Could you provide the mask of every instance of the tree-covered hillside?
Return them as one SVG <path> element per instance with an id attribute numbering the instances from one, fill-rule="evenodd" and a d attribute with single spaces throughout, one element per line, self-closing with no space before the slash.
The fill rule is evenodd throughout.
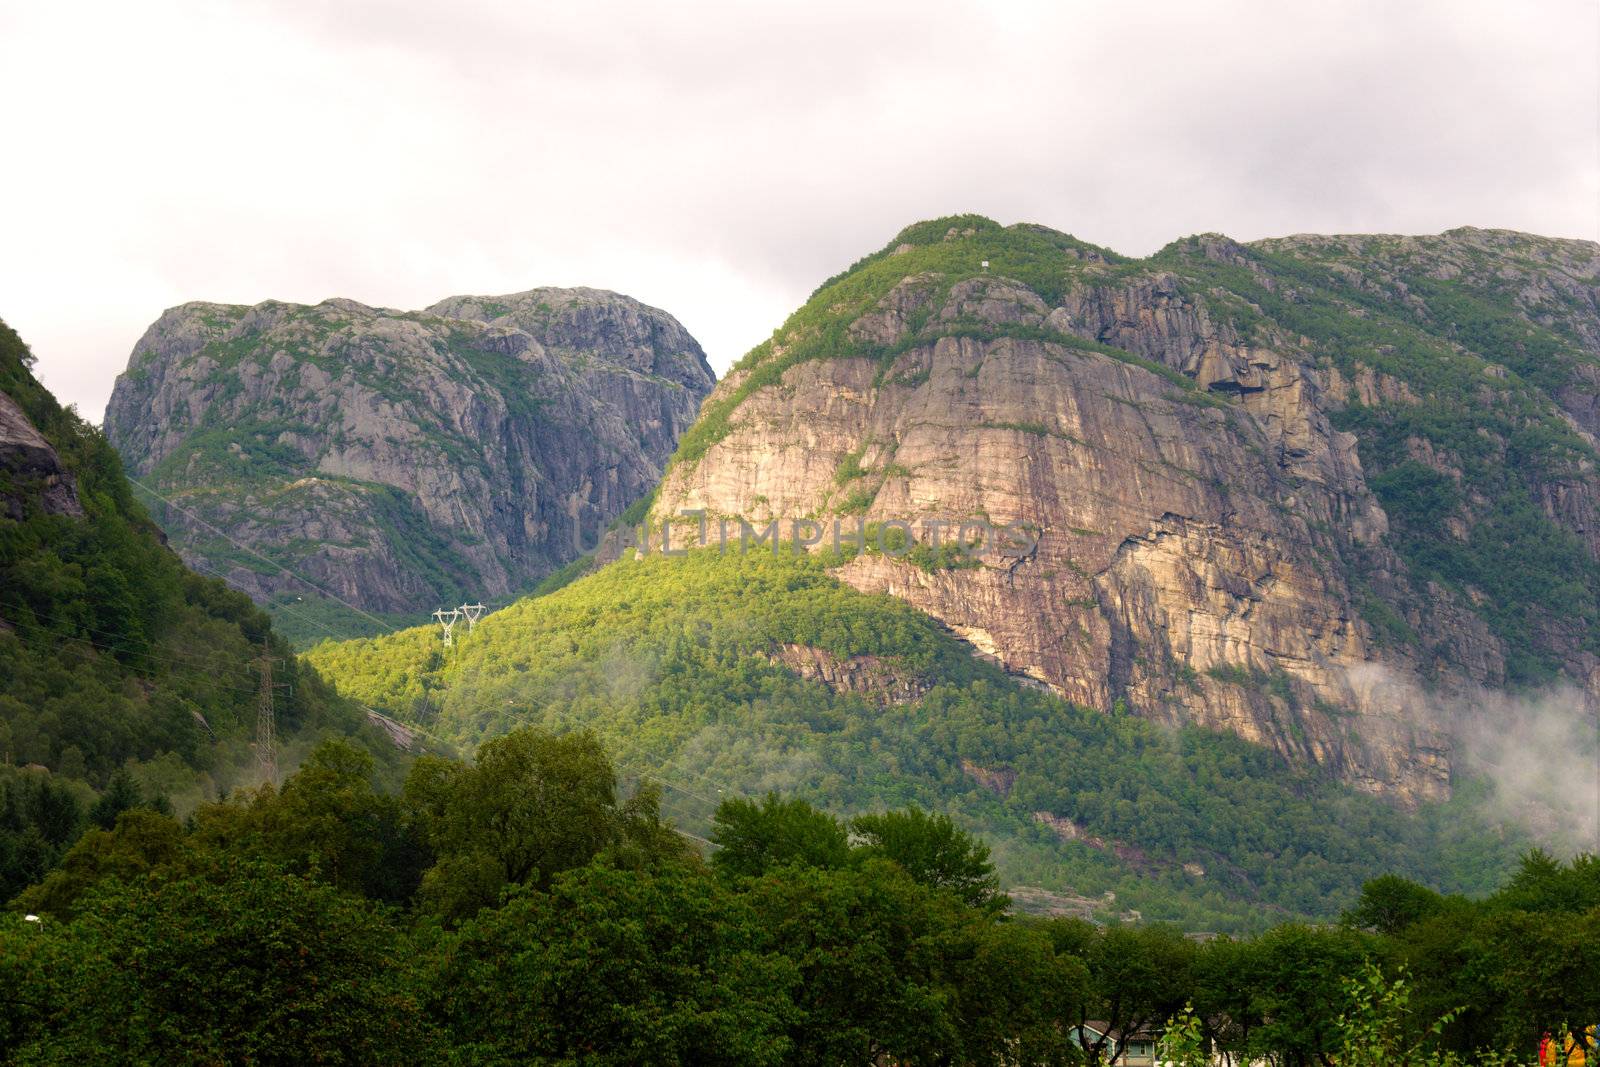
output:
<path id="1" fill-rule="evenodd" d="M 117 454 L 97 431 L 53 399 L 31 374 L 32 355 L 14 332 L 0 323 L 0 389 L 48 444 L 35 450 L 36 461 L 57 467 L 46 480 L 22 467 L 0 469 L 0 897 L 6 898 L 41 875 L 92 819 L 108 826 L 122 806 L 159 800 L 186 810 L 201 799 L 257 780 L 253 742 L 258 705 L 260 660 L 270 658 L 276 669 L 275 705 L 284 767 L 289 769 L 316 738 L 329 732 L 362 738 L 395 773 L 399 755 L 359 708 L 340 698 L 302 665 L 246 596 L 185 568 L 132 496 Z"/>
<path id="2" fill-rule="evenodd" d="M 1591 1041 L 1581 1022 L 1600 1012 L 1600 866 L 1589 856 L 1565 864 L 1532 852 L 1499 891 L 1475 902 L 1390 876 L 1370 881 L 1339 924 L 1282 924 L 1256 938 L 1194 938 L 1163 924 L 1098 926 L 1081 918 L 1008 914 L 986 848 L 949 818 L 910 807 L 843 821 L 793 796 L 723 799 L 699 842 L 671 823 L 653 786 L 627 792 L 593 735 L 522 728 L 486 743 L 471 762 L 419 757 L 398 795 L 376 788 L 371 758 L 344 741 L 322 743 L 280 790 L 259 789 L 199 808 L 187 822 L 136 809 L 82 838 L 57 870 L 0 914 L 0 1063 L 416 1063 L 860 1067 L 885 1063 L 1065 1067 L 1127 1063 L 1159 1038 L 1161 1063 L 1205 1067 L 1214 1050 L 1240 1062 L 1359 1067 L 1512 1067 L 1536 1062 L 1544 1039 Z"/>
<path id="3" fill-rule="evenodd" d="M 1515 857 L 1516 842 L 1475 817 L 1471 784 L 1450 804 L 1408 813 L 1356 793 L 1225 733 L 1162 727 L 1078 708 L 1006 676 L 922 614 L 889 597 L 860 594 L 828 576 L 829 557 L 796 558 L 786 545 L 782 553 L 718 554 L 712 551 L 620 561 L 547 596 L 523 600 L 488 617 L 447 651 L 434 627 L 312 649 L 305 658 L 343 691 L 466 747 L 529 723 L 560 732 L 587 728 L 602 738 L 627 776 L 663 782 L 668 813 L 701 834 L 718 799 L 780 788 L 847 815 L 913 803 L 952 816 L 985 836 L 1009 885 L 1027 884 L 1096 898 L 1107 915 L 1128 909 L 1202 928 L 1256 928 L 1275 916 L 1333 916 L 1351 901 L 1364 879 L 1395 871 L 1444 889 L 1473 892 L 1493 886 Z"/>

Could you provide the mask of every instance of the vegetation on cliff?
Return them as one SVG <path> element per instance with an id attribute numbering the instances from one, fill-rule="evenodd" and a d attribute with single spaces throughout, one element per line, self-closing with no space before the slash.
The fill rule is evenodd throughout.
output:
<path id="1" fill-rule="evenodd" d="M 584 289 L 542 289 L 495 298 L 454 297 L 419 312 L 402 312 L 333 299 L 311 307 L 270 301 L 252 307 L 196 303 L 166 311 L 139 342 L 107 408 L 106 431 L 149 494 L 141 496 L 187 560 L 254 596 L 290 640 L 303 645 L 327 636 L 373 633 L 424 619 L 436 608 L 522 593 L 587 549 L 615 516 L 652 488 L 667 457 L 714 379 L 697 343 L 670 315 L 614 293 Z"/>
<path id="2" fill-rule="evenodd" d="M 109 825 L 121 808 L 158 798 L 184 808 L 252 778 L 260 658 L 272 657 L 282 687 L 274 691 L 286 765 L 327 732 L 363 736 L 380 753 L 393 747 L 365 723 L 364 713 L 329 690 L 313 671 L 298 664 L 290 648 L 244 595 L 185 568 L 133 497 L 116 453 L 98 432 L 52 398 L 30 373 L 31 354 L 14 332 L 0 322 L 0 385 L 55 450 L 74 482 L 82 516 L 49 509 L 28 485 L 0 486 L 0 898 L 40 877 L 93 820 Z"/>
<path id="3" fill-rule="evenodd" d="M 1238 394 L 1198 389 L 1191 369 L 1118 347 L 1118 332 L 1051 315 L 1052 327 L 968 317 L 933 317 L 953 288 L 983 274 L 1021 285 L 1054 309 L 1087 292 L 1119 295 L 1151 282 L 1176 303 L 1145 309 L 1157 324 L 1178 306 L 1198 312 L 1220 342 L 1282 353 L 1336 387 L 1322 396 L 1334 425 L 1355 434 L 1368 483 L 1392 520 L 1385 544 L 1399 553 L 1407 573 L 1373 582 L 1354 551 L 1344 563 L 1377 638 L 1427 664 L 1458 654 L 1449 648 L 1421 648 L 1418 632 L 1403 621 L 1428 605 L 1433 582 L 1482 618 L 1499 641 L 1507 681 L 1515 686 L 1549 682 L 1563 671 L 1580 682 L 1600 649 L 1600 564 L 1592 537 L 1596 464 L 1594 395 L 1600 379 L 1600 315 L 1593 296 L 1599 260 L 1590 244 L 1490 231 L 1459 230 L 1435 237 L 1293 238 L 1242 245 L 1214 234 L 1180 240 L 1147 259 L 1130 259 L 1037 225 L 1003 226 L 979 216 L 956 216 L 916 224 L 823 285 L 773 335 L 738 362 L 679 445 L 672 467 L 693 466 L 739 422 L 741 405 L 806 361 L 853 357 L 879 361 L 882 379 L 902 353 L 949 336 L 1038 340 L 1145 366 L 1172 386 L 1172 398 L 1235 407 Z M 933 296 L 908 311 L 900 340 L 884 345 L 857 325 L 908 279 L 930 286 Z M 1376 378 L 1381 388 L 1358 389 L 1355 383 Z"/>
<path id="4" fill-rule="evenodd" d="M 1337 397 L 1336 425 L 1357 435 L 1369 483 L 1394 524 L 1394 544 L 1416 577 L 1465 592 L 1507 649 L 1507 678 L 1522 684 L 1551 681 L 1562 666 L 1562 651 L 1600 652 L 1600 561 L 1542 505 L 1565 484 L 1591 482 L 1600 457 L 1563 412 L 1559 399 L 1582 373 L 1600 368 L 1600 353 L 1586 347 L 1562 315 L 1518 305 L 1512 279 L 1524 271 L 1535 286 L 1566 242 L 1492 233 L 1457 248 L 1418 249 L 1427 239 L 1363 239 L 1344 246 L 1333 240 L 1290 239 L 1240 248 L 1235 259 L 1219 261 L 1194 239 L 1169 246 L 1151 262 L 1175 271 L 1197 296 L 1220 288 L 1245 303 L 1225 304 L 1222 311 L 1245 336 L 1267 341 L 1273 327 L 1304 339 L 1312 356 L 1353 380 L 1365 367 L 1407 384 L 1415 398 Z M 1451 261 L 1458 256 L 1471 266 L 1452 277 Z"/>

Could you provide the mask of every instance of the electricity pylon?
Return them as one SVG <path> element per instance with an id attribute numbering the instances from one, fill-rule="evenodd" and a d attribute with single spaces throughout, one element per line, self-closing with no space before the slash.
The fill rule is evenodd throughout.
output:
<path id="1" fill-rule="evenodd" d="M 453 626 L 463 616 L 460 608 L 454 608 L 447 611 L 442 609 L 434 611 L 433 616 L 441 625 L 443 634 L 443 643 L 446 648 L 453 647 Z"/>
<path id="2" fill-rule="evenodd" d="M 485 610 L 485 606 L 480 603 L 462 604 L 458 609 L 467 620 L 469 625 L 469 635 L 473 632 L 476 623 Z"/>
<path id="3" fill-rule="evenodd" d="M 264 649 L 260 662 L 260 685 L 256 734 L 257 759 L 264 781 L 276 787 L 278 779 L 272 673 L 272 662 L 270 650 Z"/>

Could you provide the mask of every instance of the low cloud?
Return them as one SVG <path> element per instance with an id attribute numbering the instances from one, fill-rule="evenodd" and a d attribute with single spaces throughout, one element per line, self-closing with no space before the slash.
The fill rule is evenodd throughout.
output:
<path id="1" fill-rule="evenodd" d="M 1425 690 L 1410 676 L 1377 664 L 1364 664 L 1349 671 L 1352 687 L 1411 710 L 1416 722 L 1440 725 L 1453 739 L 1453 764 L 1458 774 L 1484 779 L 1491 788 L 1483 802 L 1486 814 L 1495 821 L 1519 825 L 1545 845 L 1560 852 L 1600 851 L 1600 701 L 1572 684 L 1561 684 L 1521 693 L 1467 686 L 1452 690 Z"/>
<path id="2" fill-rule="evenodd" d="M 1521 823 L 1539 839 L 1557 848 L 1600 852 L 1600 728 L 1593 699 L 1569 684 L 1524 694 L 1478 691 L 1456 712 L 1458 754 L 1464 770 L 1486 776 L 1495 786 L 1488 803 L 1492 816 Z"/>

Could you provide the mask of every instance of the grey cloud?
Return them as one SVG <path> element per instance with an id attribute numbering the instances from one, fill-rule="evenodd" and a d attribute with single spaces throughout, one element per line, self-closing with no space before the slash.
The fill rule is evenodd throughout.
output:
<path id="1" fill-rule="evenodd" d="M 91 14 L 47 4 L 10 12 L 0 35 L 0 99 L 13 154 L 29 163 L 0 175 L 9 247 L 0 261 L 0 313 L 36 345 L 46 382 L 96 416 L 132 342 L 163 307 L 196 297 L 244 302 L 344 295 L 387 306 L 421 306 L 452 292 L 512 291 L 543 283 L 619 288 L 679 315 L 722 369 L 765 335 L 821 281 L 916 219 L 963 210 L 1044 223 L 1135 255 L 1191 232 L 1219 229 L 1244 239 L 1298 231 L 1432 232 L 1467 223 L 1593 238 L 1598 220 L 1596 11 L 1590 3 L 1270 3 L 719 3 L 539 5 L 477 2 L 252 0 L 227 8 L 192 0 L 159 0 L 147 5 L 90 4 Z"/>

